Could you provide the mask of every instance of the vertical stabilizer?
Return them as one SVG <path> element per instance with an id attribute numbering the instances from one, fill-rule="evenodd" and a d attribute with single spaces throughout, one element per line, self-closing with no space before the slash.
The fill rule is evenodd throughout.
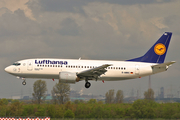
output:
<path id="1" fill-rule="evenodd" d="M 148 51 L 145 55 L 140 57 L 128 60 L 127 61 L 145 62 L 154 63 L 164 63 L 164 62 L 168 48 L 171 38 L 172 34 L 171 32 L 165 32 L 159 39 Z"/>

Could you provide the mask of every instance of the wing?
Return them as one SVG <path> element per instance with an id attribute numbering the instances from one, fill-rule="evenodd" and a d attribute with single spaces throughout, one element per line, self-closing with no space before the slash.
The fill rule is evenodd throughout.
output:
<path id="1" fill-rule="evenodd" d="M 83 77 L 91 79 L 95 78 L 97 80 L 100 75 L 105 74 L 106 71 L 108 71 L 104 68 L 108 68 L 107 67 L 112 65 L 109 64 L 104 64 L 104 65 L 94 68 L 83 71 L 78 73 L 77 76 L 81 78 L 85 78 Z"/>

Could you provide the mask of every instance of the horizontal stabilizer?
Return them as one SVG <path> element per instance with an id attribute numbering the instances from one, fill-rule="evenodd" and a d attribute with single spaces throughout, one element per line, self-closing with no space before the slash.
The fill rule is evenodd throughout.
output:
<path id="1" fill-rule="evenodd" d="M 163 64 L 152 65 L 151 67 L 155 68 L 158 67 L 163 67 L 170 66 L 170 65 L 175 63 L 177 61 L 170 61 L 172 62 L 161 63 Z"/>

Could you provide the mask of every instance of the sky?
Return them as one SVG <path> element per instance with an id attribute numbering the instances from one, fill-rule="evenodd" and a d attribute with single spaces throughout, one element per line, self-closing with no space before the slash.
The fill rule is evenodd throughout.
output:
<path id="1" fill-rule="evenodd" d="M 151 76 L 151 86 L 157 95 L 161 86 L 165 88 L 165 95 L 172 93 L 177 96 L 177 91 L 180 91 L 180 54 L 180 13 L 180 0 L 97 0 L 0 0 L 0 77 L 0 98 L 12 98 L 12 96 L 27 95 L 32 95 L 33 89 L 33 84 L 37 79 L 26 79 L 27 84 L 24 87 L 21 80 L 5 72 L 4 68 L 19 60 L 30 58 L 57 58 L 78 59 L 80 56 L 82 59 L 105 60 L 125 60 L 142 56 L 158 39 L 164 32 L 173 32 L 172 38 L 165 61 L 177 61 L 168 70 L 168 71 Z M 105 95 L 106 92 L 111 89 L 124 91 L 125 96 L 129 96 L 134 89 L 134 94 L 136 94 L 138 90 L 142 98 L 144 93 L 148 88 L 148 83 L 149 77 L 142 77 L 144 78 L 128 80 L 102 83 L 101 81 L 95 82 L 91 82 L 91 87 L 88 89 L 84 88 L 84 81 L 71 85 L 71 90 L 76 90 L 82 94 Z M 49 94 L 53 87 L 58 80 L 54 81 L 46 79 Z"/>

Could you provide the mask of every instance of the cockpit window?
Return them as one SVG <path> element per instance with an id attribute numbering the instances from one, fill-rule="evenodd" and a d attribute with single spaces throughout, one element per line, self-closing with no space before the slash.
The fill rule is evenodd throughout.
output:
<path id="1" fill-rule="evenodd" d="M 13 65 L 17 66 L 21 65 L 21 63 L 13 63 Z"/>

